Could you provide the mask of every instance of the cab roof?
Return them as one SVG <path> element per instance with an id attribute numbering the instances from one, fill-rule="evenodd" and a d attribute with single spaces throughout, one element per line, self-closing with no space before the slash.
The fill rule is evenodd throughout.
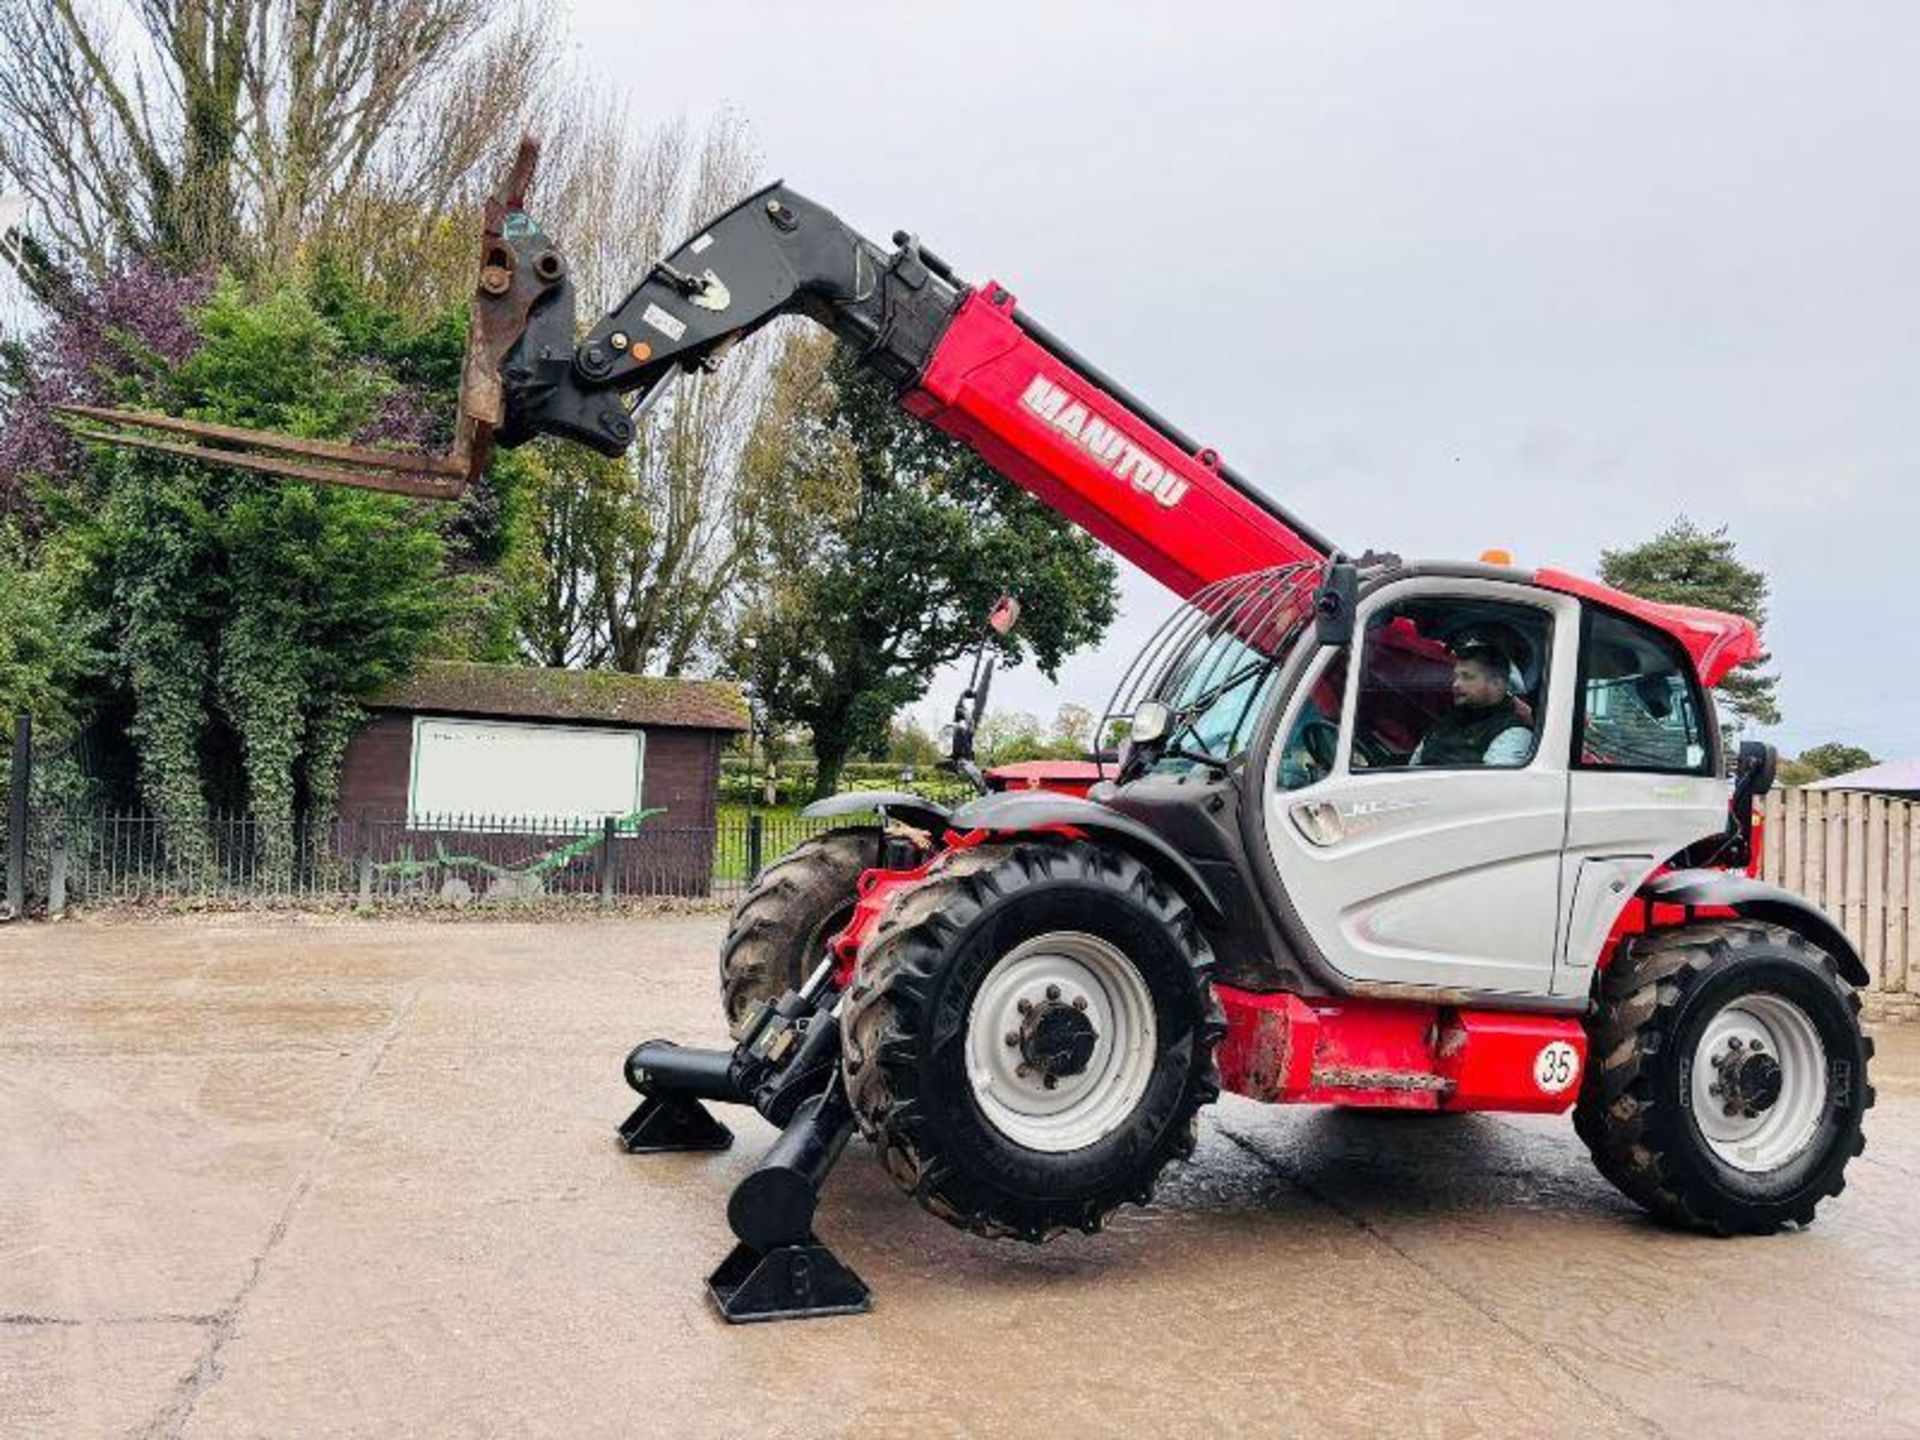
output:
<path id="1" fill-rule="evenodd" d="M 1475 576 L 1530 584 L 1567 594 L 1627 615 L 1671 636 L 1688 654 L 1703 685 L 1712 688 L 1737 666 L 1762 656 L 1762 645 L 1757 625 L 1743 617 L 1704 608 L 1650 601 L 1592 579 L 1549 567 L 1533 569 L 1479 562 L 1419 562 L 1383 566 L 1386 574 L 1424 573 Z"/>
<path id="2" fill-rule="evenodd" d="M 1762 648 L 1757 625 L 1743 617 L 1703 608 L 1649 601 L 1600 582 L 1555 569 L 1545 568 L 1534 571 L 1534 582 L 1542 587 L 1573 595 L 1631 616 L 1674 637 L 1690 655 L 1703 686 L 1713 687 L 1738 665 L 1761 656 Z"/>

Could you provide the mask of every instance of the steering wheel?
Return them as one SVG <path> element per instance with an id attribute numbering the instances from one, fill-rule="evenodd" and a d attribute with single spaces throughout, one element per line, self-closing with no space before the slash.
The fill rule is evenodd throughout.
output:
<path id="1" fill-rule="evenodd" d="M 1324 717 L 1315 716 L 1302 721 L 1297 734 L 1298 745 L 1322 773 L 1332 773 L 1337 755 L 1339 732 L 1338 726 Z"/>

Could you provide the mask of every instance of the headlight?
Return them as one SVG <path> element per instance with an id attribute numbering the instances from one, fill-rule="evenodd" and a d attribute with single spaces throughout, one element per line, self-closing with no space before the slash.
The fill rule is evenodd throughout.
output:
<path id="1" fill-rule="evenodd" d="M 1130 738 L 1135 745 L 1151 744 L 1163 739 L 1168 734 L 1172 721 L 1172 713 L 1166 705 L 1159 702 L 1148 701 L 1139 705 L 1135 711 L 1130 724 Z"/>

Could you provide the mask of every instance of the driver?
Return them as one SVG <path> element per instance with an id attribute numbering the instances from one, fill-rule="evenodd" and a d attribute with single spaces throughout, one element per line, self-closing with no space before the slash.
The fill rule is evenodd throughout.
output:
<path id="1" fill-rule="evenodd" d="M 1453 708 L 1433 725 L 1409 759 L 1412 766 L 1522 766 L 1527 760 L 1533 745 L 1528 710 L 1513 695 L 1510 684 L 1510 661 L 1489 643 L 1469 642 L 1456 651 L 1452 686 Z"/>

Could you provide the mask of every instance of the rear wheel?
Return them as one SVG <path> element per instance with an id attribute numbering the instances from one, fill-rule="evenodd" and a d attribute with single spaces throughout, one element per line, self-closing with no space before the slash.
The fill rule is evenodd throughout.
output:
<path id="1" fill-rule="evenodd" d="M 735 1024 L 760 1000 L 776 1000 L 789 989 L 797 988 L 824 956 L 827 941 L 848 923 L 856 901 L 856 883 L 861 871 L 877 866 L 882 835 L 876 827 L 837 829 L 810 838 L 757 874 L 731 917 L 720 960 L 722 995 L 730 1025 Z"/>
<path id="2" fill-rule="evenodd" d="M 1225 1026 L 1209 984 L 1212 957 L 1186 904 L 1135 858 L 1086 843 L 1030 842 L 953 851 L 891 905 L 862 953 L 843 1017 L 845 1070 L 858 1119 L 896 1181 L 934 1214 L 975 1233 L 1040 1241 L 1067 1227 L 1095 1231 L 1122 1202 L 1146 1203 L 1164 1166 L 1193 1152 L 1199 1108 L 1219 1094 L 1212 1052 Z"/>
<path id="3" fill-rule="evenodd" d="M 1635 939 L 1604 978 L 1601 1009 L 1589 1024 L 1591 1053 L 1574 1120 L 1603 1174 L 1635 1201 L 1669 1222 L 1720 1233 L 1771 1233 L 1787 1223 L 1811 1224 L 1819 1201 L 1843 1190 L 1845 1165 L 1864 1148 L 1862 1120 L 1874 1097 L 1866 1076 L 1873 1043 L 1860 1031 L 1858 998 L 1840 977 L 1831 957 L 1796 933 L 1770 925 L 1732 922 L 1697 925 Z"/>

